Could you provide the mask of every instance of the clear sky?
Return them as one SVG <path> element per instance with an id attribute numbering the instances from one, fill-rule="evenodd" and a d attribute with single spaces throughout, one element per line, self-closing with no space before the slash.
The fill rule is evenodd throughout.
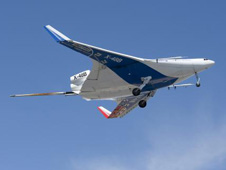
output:
<path id="1" fill-rule="evenodd" d="M 226 2 L 222 0 L 183 0 L 135 1 L 117 0 L 111 1 L 101 0 L 79 1 L 75 0 L 67 1 L 52 0 L 26 1 L 1 1 L 0 11 L 1 29 L 1 54 L 0 71 L 1 79 L 0 112 L 0 170 L 117 170 L 134 169 L 153 170 L 226 170 L 226 131 L 225 91 L 226 23 Z M 173 90 L 162 89 L 158 91 L 153 99 L 149 100 L 148 105 L 145 109 L 137 108 L 123 118 L 108 120 L 97 110 L 97 106 L 102 105 L 111 110 L 115 107 L 116 103 L 109 101 L 94 101 L 88 102 L 78 97 L 51 96 L 47 97 L 19 98 L 9 98 L 9 94 L 24 93 L 62 91 L 70 91 L 69 77 L 84 70 L 91 69 L 92 64 L 89 58 L 73 51 L 56 43 L 42 27 L 48 23 L 59 30 L 72 39 L 111 50 L 145 58 L 165 57 L 182 55 L 192 57 L 205 57 L 213 60 L 217 63 L 211 68 L 200 74 L 201 88 L 192 87 Z M 191 78 L 185 82 L 195 83 L 195 78 Z"/>

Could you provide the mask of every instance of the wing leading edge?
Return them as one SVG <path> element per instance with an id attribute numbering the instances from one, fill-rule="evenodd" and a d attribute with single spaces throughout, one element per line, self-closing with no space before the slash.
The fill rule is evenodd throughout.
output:
<path id="1" fill-rule="evenodd" d="M 142 100 L 143 100 L 147 101 L 149 98 L 154 96 L 156 92 L 156 90 L 149 92 L 145 92 L 143 93 L 138 96 L 130 96 L 123 98 L 122 98 L 118 100 L 118 104 L 116 108 L 111 112 L 102 106 L 99 106 L 98 109 L 107 119 L 110 118 L 115 118 L 122 117 L 138 106 L 138 103 Z"/>
<path id="2" fill-rule="evenodd" d="M 120 53 L 108 50 L 94 46 L 83 43 L 76 41 L 73 40 L 69 38 L 65 35 L 60 32 L 51 26 L 49 25 L 44 26 L 44 27 L 51 36 L 59 43 L 78 52 L 90 57 L 98 61 L 101 61 L 102 64 L 106 64 L 105 62 L 100 59 L 104 58 L 108 60 L 108 64 L 110 62 L 112 66 L 114 64 L 112 63 L 118 64 L 123 62 L 124 64 L 128 64 L 119 59 L 129 59 L 131 65 L 134 61 L 143 61 L 143 59 L 141 58 L 136 57 Z M 113 58 L 116 56 L 121 57 L 119 58 Z M 105 57 L 107 56 L 107 55 L 113 55 L 111 56 Z M 106 55 L 103 54 L 108 54 Z"/>
<path id="3" fill-rule="evenodd" d="M 11 97 L 23 97 L 38 96 L 43 96 L 58 95 L 63 95 L 68 96 L 73 95 L 77 95 L 79 94 L 71 91 L 68 92 L 57 92 L 43 93 L 39 93 L 25 94 L 19 94 L 9 96 Z"/>

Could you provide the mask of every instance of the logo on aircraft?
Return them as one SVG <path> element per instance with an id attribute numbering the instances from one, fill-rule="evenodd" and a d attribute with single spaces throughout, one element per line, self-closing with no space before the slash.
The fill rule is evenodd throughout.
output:
<path id="1" fill-rule="evenodd" d="M 109 59 L 115 62 L 120 63 L 124 60 L 123 59 L 116 57 L 112 57 L 109 55 L 108 54 L 105 58 L 105 59 Z"/>

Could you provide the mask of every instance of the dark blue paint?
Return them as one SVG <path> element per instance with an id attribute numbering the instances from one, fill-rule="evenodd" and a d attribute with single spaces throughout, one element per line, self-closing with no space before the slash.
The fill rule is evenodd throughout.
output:
<path id="1" fill-rule="evenodd" d="M 113 71 L 120 77 L 128 83 L 131 84 L 136 85 L 138 86 L 142 84 L 141 76 L 142 77 L 152 76 L 152 80 L 150 82 L 143 90 L 144 91 L 152 90 L 170 85 L 175 82 L 178 78 L 168 77 L 162 74 L 150 67 L 138 61 L 118 55 L 100 50 L 95 48 L 88 47 L 84 45 L 81 45 L 75 42 L 65 41 L 60 41 L 60 45 L 61 44 L 68 47 L 93 59 L 105 65 Z M 117 62 L 114 60 L 118 60 L 122 62 Z M 111 57 L 105 57 L 109 55 Z M 99 54 L 99 56 L 96 55 Z"/>

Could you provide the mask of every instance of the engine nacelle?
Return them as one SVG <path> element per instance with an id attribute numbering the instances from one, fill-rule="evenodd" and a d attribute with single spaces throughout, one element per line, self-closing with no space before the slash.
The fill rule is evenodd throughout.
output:
<path id="1" fill-rule="evenodd" d="M 82 86 L 88 77 L 90 73 L 90 70 L 85 70 L 87 71 L 84 71 L 75 75 L 71 76 L 70 78 L 71 84 L 70 84 L 72 91 L 80 92 L 80 91 L 82 87 Z"/>

